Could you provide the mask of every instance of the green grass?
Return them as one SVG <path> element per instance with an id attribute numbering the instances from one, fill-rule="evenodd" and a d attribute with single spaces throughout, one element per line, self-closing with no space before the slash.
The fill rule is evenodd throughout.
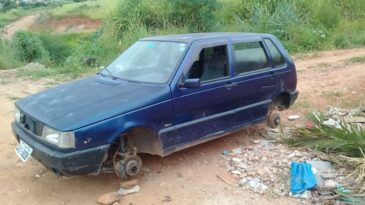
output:
<path id="1" fill-rule="evenodd" d="M 75 2 L 64 4 L 50 10 L 49 9 L 49 14 L 52 16 L 60 18 L 67 16 L 84 16 L 88 17 L 92 19 L 105 19 L 110 13 L 119 1 L 117 0 L 94 0 L 96 1 Z"/>
<path id="2" fill-rule="evenodd" d="M 342 92 L 338 91 L 322 91 L 321 94 L 322 96 L 332 98 L 337 98 L 342 96 L 343 94 Z"/>
<path id="3" fill-rule="evenodd" d="M 323 122 L 327 117 L 322 114 L 313 114 L 311 118 L 314 125 L 312 128 L 299 128 L 296 130 L 295 137 L 288 140 L 288 143 L 293 146 L 303 146 L 308 147 L 322 151 L 327 153 L 331 153 L 342 154 L 351 157 L 361 157 L 363 156 L 360 149 L 365 150 L 365 130 L 362 129 L 355 124 L 347 123 L 344 122 L 340 123 L 340 127 L 336 127 L 323 124 Z"/>
<path id="4" fill-rule="evenodd" d="M 360 64 L 365 63 L 365 56 L 357 56 L 359 57 L 354 57 L 346 60 L 345 63 L 348 64 Z"/>
<path id="5" fill-rule="evenodd" d="M 348 48 L 365 46 L 365 3 L 361 0 L 339 0 L 335 2 L 328 0 L 319 0 L 314 2 L 310 0 L 293 1 L 287 0 L 247 0 L 243 1 L 227 0 L 204 0 L 207 4 L 202 5 L 200 0 L 192 0 L 187 4 L 181 5 L 180 1 L 158 0 L 90 0 L 82 2 L 67 1 L 60 4 L 53 4 L 45 8 L 29 9 L 14 9 L 5 13 L 0 13 L 0 25 L 8 23 L 23 16 L 38 12 L 45 12 L 56 18 L 62 18 L 68 16 L 84 16 L 94 19 L 100 19 L 107 23 L 98 31 L 79 34 L 61 34 L 42 33 L 40 37 L 49 55 L 48 69 L 41 71 L 34 71 L 33 76 L 40 77 L 59 74 L 63 75 L 78 76 L 93 69 L 83 65 L 80 59 L 87 57 L 96 58 L 99 65 L 107 65 L 121 52 L 141 37 L 168 34 L 209 31 L 232 31 L 272 33 L 280 39 L 291 53 L 316 52 L 320 50 L 342 48 Z M 12 42 L 0 41 L 0 69 L 10 69 L 29 63 L 13 58 L 19 54 L 13 52 Z M 351 59 L 348 63 L 363 63 L 364 57 Z M 328 64 L 320 64 L 321 71 L 327 71 Z M 204 22 L 214 23 L 206 27 Z M 195 21 L 186 20 L 193 17 Z M 216 7 L 218 1 L 219 8 Z"/>

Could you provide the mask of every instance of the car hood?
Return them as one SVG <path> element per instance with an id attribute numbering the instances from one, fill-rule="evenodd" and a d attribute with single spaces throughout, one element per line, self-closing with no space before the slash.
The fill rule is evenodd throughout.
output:
<path id="1" fill-rule="evenodd" d="M 94 76 L 60 85 L 42 92 L 32 95 L 17 101 L 16 106 L 25 113 L 47 125 L 55 129 L 62 131 L 69 131 L 125 113 L 150 105 L 167 100 L 171 98 L 170 90 L 168 85 L 140 83 L 121 80 L 113 80 L 106 77 L 98 76 Z"/>

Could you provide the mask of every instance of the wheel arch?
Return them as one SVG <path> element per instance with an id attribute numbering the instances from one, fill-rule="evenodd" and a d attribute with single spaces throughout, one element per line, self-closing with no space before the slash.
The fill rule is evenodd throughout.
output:
<path id="1" fill-rule="evenodd" d="M 113 141 L 119 143 L 120 141 L 120 137 L 124 137 L 123 136 L 127 137 L 128 144 L 133 146 L 137 148 L 137 153 L 145 153 L 154 155 L 163 156 L 163 145 L 159 137 L 157 132 L 151 128 L 144 126 L 134 126 L 126 129 L 117 136 Z"/>
<path id="2" fill-rule="evenodd" d="M 272 105 L 274 108 L 278 108 L 280 110 L 288 109 L 290 106 L 290 93 L 286 91 L 282 91 L 272 99 Z"/>

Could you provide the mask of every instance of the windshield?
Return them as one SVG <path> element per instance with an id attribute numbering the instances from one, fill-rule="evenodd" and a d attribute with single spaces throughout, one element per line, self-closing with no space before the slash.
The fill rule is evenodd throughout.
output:
<path id="1" fill-rule="evenodd" d="M 106 75 L 127 80 L 155 83 L 166 83 L 170 79 L 186 48 L 186 43 L 156 41 L 138 41 L 124 52 L 101 73 Z"/>

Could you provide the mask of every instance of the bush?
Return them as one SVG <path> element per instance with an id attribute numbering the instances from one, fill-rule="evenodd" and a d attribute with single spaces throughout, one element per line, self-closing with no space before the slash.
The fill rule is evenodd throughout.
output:
<path id="1" fill-rule="evenodd" d="M 174 0 L 170 0 L 170 13 L 169 13 L 172 23 L 180 27 L 184 26 L 188 26 L 190 32 L 204 32 L 213 30 L 213 29 L 216 24 L 217 19 L 215 17 L 215 13 L 218 9 L 220 4 L 215 0 L 192 0 L 188 1 Z"/>
<path id="2" fill-rule="evenodd" d="M 165 0 L 155 0 L 157 1 L 149 0 L 124 0 L 119 3 L 117 7 L 112 14 L 108 19 L 107 22 L 113 29 L 116 33 L 119 38 L 122 38 L 125 33 L 132 27 L 139 26 L 147 28 L 148 30 L 152 30 L 158 28 L 164 27 L 166 23 L 167 18 L 165 5 Z"/>
<path id="3" fill-rule="evenodd" d="M 63 62 L 67 57 L 71 55 L 71 46 L 67 45 L 63 39 L 63 35 L 53 35 L 48 33 L 44 33 L 39 36 L 44 48 L 48 53 L 49 55 L 49 59 L 54 63 L 59 64 Z"/>
<path id="4" fill-rule="evenodd" d="M 24 61 L 29 62 L 36 60 L 42 60 L 44 64 L 45 63 L 48 62 L 49 55 L 42 42 L 39 36 L 34 34 L 30 32 L 22 31 L 18 31 L 13 35 L 12 40 L 12 42 L 16 56 L 20 61 Z"/>
<path id="5" fill-rule="evenodd" d="M 326 0 L 320 0 L 322 1 L 317 1 L 318 5 L 314 7 L 314 11 L 312 20 L 315 24 L 319 24 L 329 29 L 334 29 L 339 23 L 341 19 L 341 11 L 337 5 L 332 1 Z"/>
<path id="6" fill-rule="evenodd" d="M 11 44 L 9 41 L 3 40 L 0 39 L 0 70 L 5 69 L 10 69 L 15 67 L 21 64 L 15 57 L 15 54 Z"/>

